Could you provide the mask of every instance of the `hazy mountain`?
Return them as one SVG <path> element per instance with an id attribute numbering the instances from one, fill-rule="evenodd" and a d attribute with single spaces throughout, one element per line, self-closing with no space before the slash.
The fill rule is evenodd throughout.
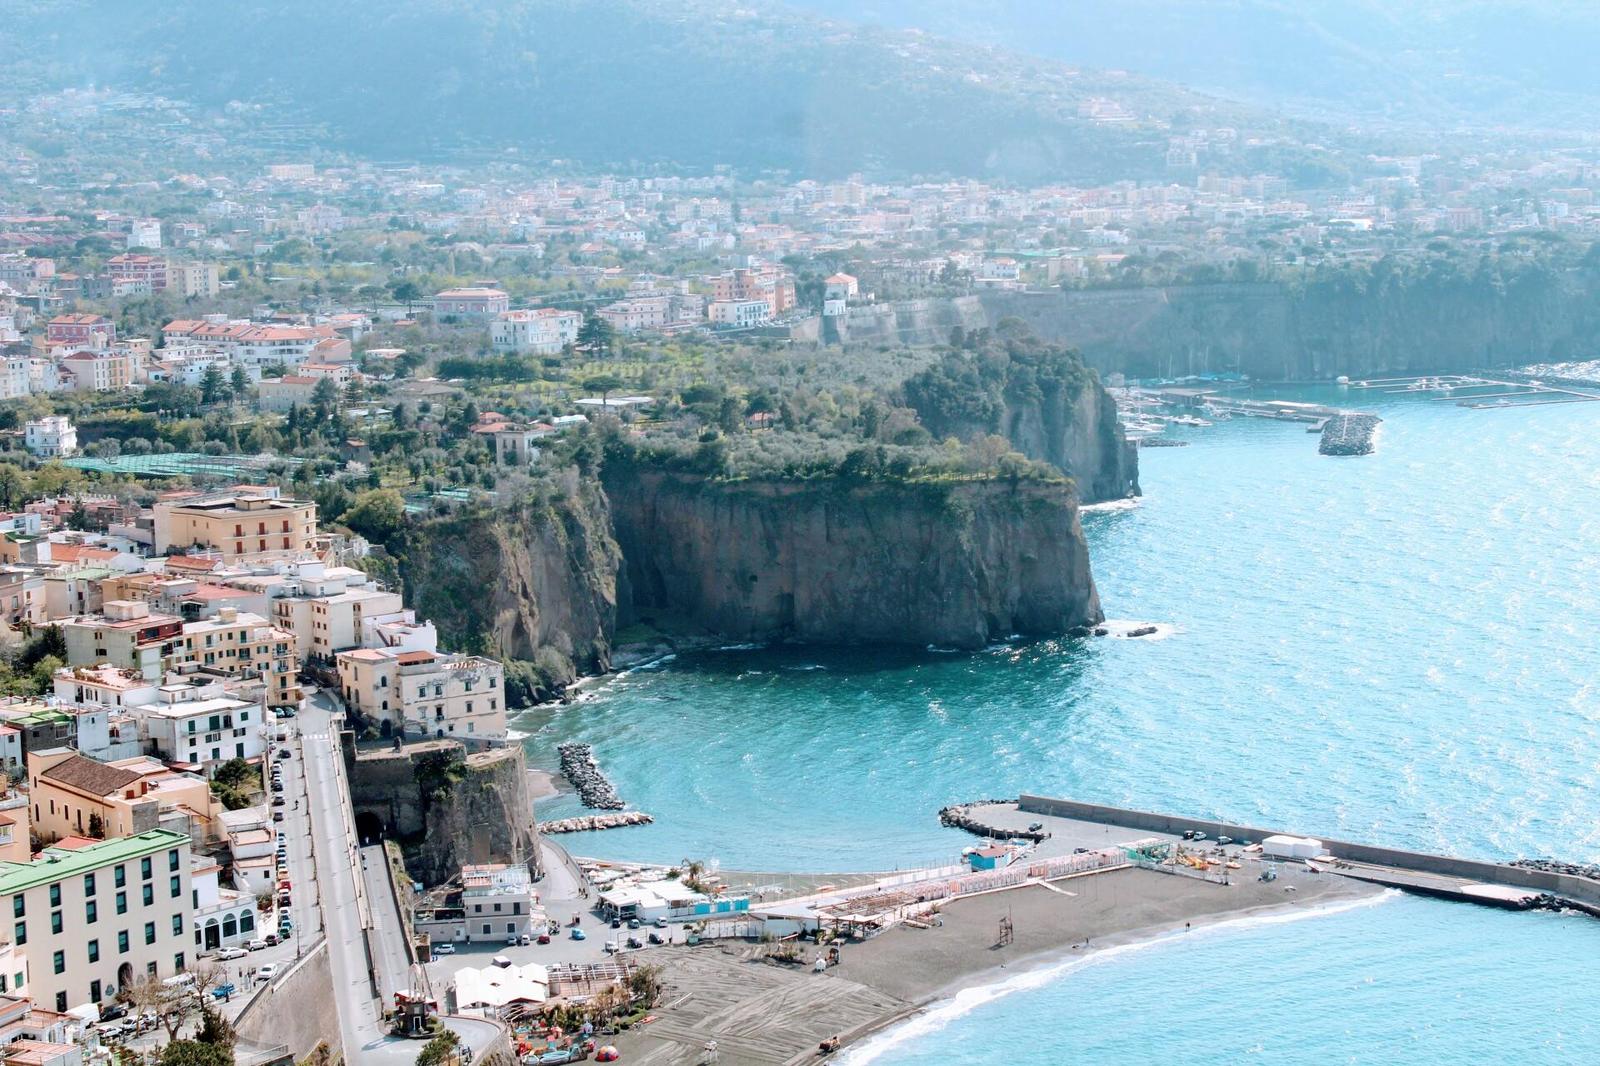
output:
<path id="1" fill-rule="evenodd" d="M 1416 123 L 1446 121 L 1488 125 L 1591 128 L 1593 108 L 1600 99 L 1600 23 L 1593 4 L 1569 0 L 1086 0 L 789 0 L 795 7 L 898 27 L 915 27 L 952 38 L 1007 47 L 1068 62 L 1117 69 L 1267 103 Z"/>
<path id="2" fill-rule="evenodd" d="M 12 98 L 51 87 L 92 86 L 148 91 L 247 116 L 258 103 L 262 123 L 313 123 L 330 130 L 329 145 L 380 157 L 565 157 L 596 165 L 673 162 L 698 169 L 721 162 L 825 176 L 853 171 L 1098 180 L 1161 175 L 1167 118 L 1194 108 L 1237 125 L 1249 112 L 1139 77 L 1100 73 L 908 32 L 860 28 L 781 10 L 742 10 L 707 0 L 513 0 L 497 3 L 450 0 L 291 0 L 287 2 L 0 0 L 0 91 Z M 1079 117 L 1078 104 L 1094 96 L 1115 99 L 1136 117 L 1124 125 L 1097 123 Z"/>

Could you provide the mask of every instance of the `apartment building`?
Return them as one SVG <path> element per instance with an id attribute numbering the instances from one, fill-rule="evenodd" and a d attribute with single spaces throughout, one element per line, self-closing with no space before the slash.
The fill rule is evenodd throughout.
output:
<path id="1" fill-rule="evenodd" d="M 133 253 L 125 253 L 110 257 L 105 264 L 106 272 L 115 283 L 128 283 L 139 287 L 139 291 L 162 292 L 168 287 L 169 280 L 168 263 L 164 257 Z"/>
<path id="2" fill-rule="evenodd" d="M 102 347 L 116 341 L 116 328 L 112 320 L 102 315 L 87 313 L 55 315 L 46 325 L 46 346 L 50 348 L 63 347 Z"/>
<path id="3" fill-rule="evenodd" d="M 491 343 L 496 350 L 547 355 L 558 355 L 565 346 L 576 342 L 584 318 L 579 312 L 543 308 L 527 310 L 512 310 L 499 313 L 491 323 Z"/>
<path id="4" fill-rule="evenodd" d="M 330 662 L 338 652 L 361 647 L 364 622 L 369 618 L 389 617 L 404 610 L 403 598 L 400 593 L 382 589 L 363 573 L 346 568 L 325 568 L 317 564 L 300 564 L 298 582 L 280 586 L 278 596 L 272 601 L 274 625 L 294 634 L 302 661 L 313 659 Z"/>
<path id="5" fill-rule="evenodd" d="M 130 836 L 163 826 L 163 819 L 181 811 L 183 820 L 210 824 L 221 810 L 203 776 L 171 768 L 160 761 L 143 755 L 109 762 L 97 760 L 65 747 L 34 752 L 28 767 L 28 803 L 33 831 L 46 841 L 85 836 L 104 838 Z"/>
<path id="6" fill-rule="evenodd" d="M 300 663 L 295 633 L 273 626 L 264 616 L 224 606 L 213 617 L 184 623 L 181 634 L 172 644 L 163 665 L 168 670 L 191 664 L 229 676 L 260 676 L 267 685 L 267 705 L 271 707 L 296 706 L 301 698 L 297 677 Z"/>
<path id="7" fill-rule="evenodd" d="M 105 603 L 101 614 L 71 618 L 59 623 L 65 639 L 69 666 L 93 666 L 104 664 L 135 672 L 153 682 L 162 676 L 163 660 L 168 656 L 168 645 L 182 637 L 183 622 L 178 616 L 152 612 L 148 603 L 128 600 L 113 600 Z"/>
<path id="8" fill-rule="evenodd" d="M 157 501 L 153 508 L 154 551 L 159 554 L 196 547 L 218 551 L 228 563 L 254 553 L 307 550 L 317 532 L 316 507 L 313 502 L 279 498 L 275 489 L 251 489 L 247 492 L 236 489 L 218 493 L 181 495 Z"/>
<path id="9" fill-rule="evenodd" d="M 707 308 L 708 317 L 713 324 L 725 328 L 752 328 L 768 324 L 772 317 L 770 306 L 766 301 L 758 300 L 712 301 Z"/>
<path id="10" fill-rule="evenodd" d="M 408 737 L 448 737 L 468 743 L 502 743 L 507 735 L 502 664 L 483 657 L 375 647 L 340 653 L 337 658 L 341 689 L 348 706 L 375 722 L 386 736 L 397 731 Z"/>
<path id="11" fill-rule="evenodd" d="M 144 737 L 160 756 L 170 762 L 202 767 L 208 775 L 221 763 L 236 758 L 256 761 L 265 751 L 264 728 L 266 713 L 259 704 L 228 697 L 219 684 L 179 682 L 162 686 L 156 702 L 132 709 Z"/>
<path id="12" fill-rule="evenodd" d="M 181 833 L 158 829 L 74 848 L 49 847 L 33 862 L 0 865 L 0 908 L 8 909 L 13 919 L 6 984 L 10 993 L 31 996 L 36 1002 L 62 1013 L 75 1006 L 104 1002 L 146 975 L 165 978 L 184 970 L 194 957 L 190 917 L 193 908 L 190 869 L 190 839 Z"/>
<path id="13" fill-rule="evenodd" d="M 219 267 L 214 263 L 186 262 L 170 264 L 168 274 L 168 284 L 175 294 L 184 298 L 195 297 L 214 298 L 220 293 Z"/>
<path id="14" fill-rule="evenodd" d="M 535 906 L 533 881 L 527 866 L 502 864 L 464 865 L 461 870 L 465 942 L 504 942 L 506 937 L 533 934 L 535 913 L 543 925 L 544 913 Z"/>

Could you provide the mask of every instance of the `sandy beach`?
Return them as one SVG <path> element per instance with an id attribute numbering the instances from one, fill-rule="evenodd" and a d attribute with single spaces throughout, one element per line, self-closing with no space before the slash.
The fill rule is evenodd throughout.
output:
<path id="1" fill-rule="evenodd" d="M 1224 885 L 1184 876 L 1132 868 L 966 898 L 947 905 L 936 928 L 897 927 L 869 940 L 844 945 L 841 964 L 819 975 L 808 967 L 818 949 L 806 944 L 801 965 L 784 965 L 768 960 L 772 946 L 741 943 L 650 950 L 639 960 L 662 965 L 668 991 L 656 1021 L 617 1040 L 629 1061 L 659 1066 L 697 1062 L 705 1040 L 717 1039 L 721 1063 L 782 1063 L 810 1058 L 820 1040 L 836 1035 L 851 1044 L 967 987 L 987 984 L 1088 951 L 1169 934 L 1254 913 L 1305 910 L 1376 895 L 1381 889 L 1333 875 L 1286 869 L 1274 883 L 1259 882 L 1255 865 L 1248 862 L 1233 884 Z M 1013 942 L 999 946 L 1000 920 L 1009 917 Z"/>

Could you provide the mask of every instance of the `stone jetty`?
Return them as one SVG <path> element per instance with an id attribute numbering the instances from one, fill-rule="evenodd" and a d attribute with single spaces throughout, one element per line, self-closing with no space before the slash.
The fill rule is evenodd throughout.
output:
<path id="1" fill-rule="evenodd" d="M 558 746 L 561 772 L 572 784 L 584 806 L 602 810 L 623 810 L 625 804 L 600 768 L 593 754 L 591 744 L 570 742 Z"/>
<path id="2" fill-rule="evenodd" d="M 621 827 L 652 824 L 653 816 L 640 811 L 626 811 L 617 813 L 574 817 L 539 824 L 539 832 L 546 834 L 559 834 L 607 829 Z"/>
<path id="3" fill-rule="evenodd" d="M 1374 449 L 1376 431 L 1382 420 L 1376 415 L 1351 412 L 1342 412 L 1328 418 L 1323 427 L 1319 448 L 1319 454 L 1337 456 L 1354 456 L 1370 454 Z"/>
<path id="4" fill-rule="evenodd" d="M 1047 838 L 1048 833 L 1007 828 L 986 824 L 974 814 L 974 808 L 982 806 L 1017 804 L 1017 799 L 986 799 L 942 808 L 938 815 L 942 825 L 963 830 L 987 838 L 1022 839 L 1038 842 Z"/>

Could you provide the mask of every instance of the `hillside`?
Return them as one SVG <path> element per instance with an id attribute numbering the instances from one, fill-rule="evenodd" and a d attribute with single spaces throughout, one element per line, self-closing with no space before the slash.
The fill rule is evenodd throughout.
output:
<path id="1" fill-rule="evenodd" d="M 701 171 L 719 163 L 829 177 L 860 170 L 886 174 L 937 174 L 1090 181 L 1162 174 L 1165 122 L 1179 110 L 1199 108 L 1231 123 L 1271 120 L 1136 76 L 1098 73 L 980 46 L 956 45 L 911 32 L 860 28 L 778 10 L 741 10 L 703 0 L 519 0 L 491 5 L 442 0 L 211 3 L 200 0 L 100 4 L 87 0 L 0 1 L 0 102 L 17 103 L 40 91 L 90 87 L 160 94 L 262 129 L 325 128 L 320 145 L 376 158 L 573 160 L 591 166 L 677 165 Z M 1095 97 L 1115 99 L 1138 117 L 1127 124 L 1098 124 L 1078 116 L 1078 104 Z"/>
<path id="2" fill-rule="evenodd" d="M 900 28 L 913 27 L 957 40 L 995 45 L 1061 61 L 1129 70 L 1216 93 L 1317 113 L 1417 125 L 1443 121 L 1478 126 L 1588 129 L 1600 91 L 1600 71 L 1591 60 L 1600 42 L 1593 6 L 1564 0 L 1428 0 L 1401 4 L 1375 0 L 1123 0 L 1117 4 L 1000 0 L 788 0 L 797 8 Z"/>

